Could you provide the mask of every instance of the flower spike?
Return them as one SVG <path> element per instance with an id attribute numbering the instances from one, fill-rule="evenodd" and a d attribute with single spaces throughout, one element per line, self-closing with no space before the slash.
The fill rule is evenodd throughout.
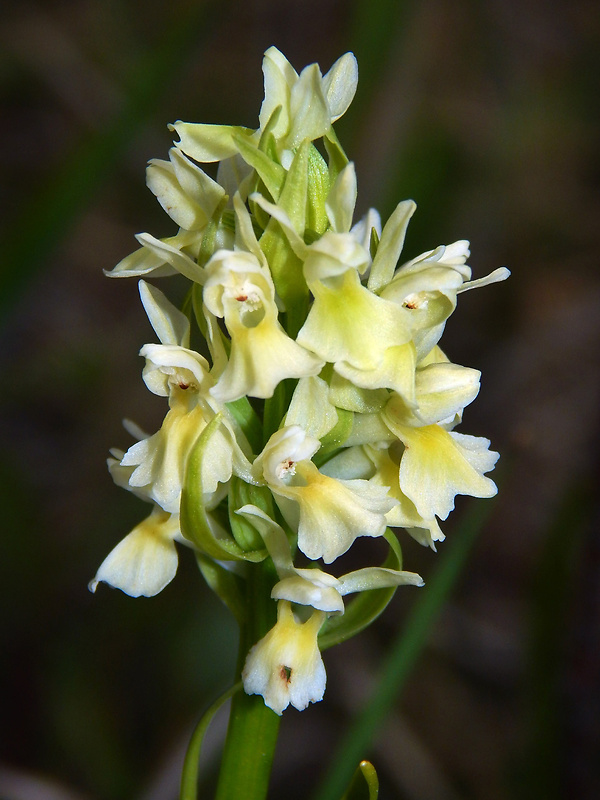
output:
<path id="1" fill-rule="evenodd" d="M 399 537 L 407 535 L 434 551 L 445 538 L 439 523 L 447 518 L 459 493 L 487 499 L 498 491 L 488 474 L 499 458 L 487 439 L 458 432 L 465 410 L 480 392 L 480 371 L 451 362 L 438 344 L 461 293 L 507 279 L 504 266 L 479 279 L 472 276 L 469 241 L 462 239 L 414 255 L 405 253 L 406 231 L 417 206 L 412 199 L 400 201 L 386 222 L 374 208 L 355 222 L 358 192 L 357 172 L 338 140 L 333 124 L 346 112 L 357 90 L 358 71 L 355 56 L 347 52 L 324 74 L 316 63 L 297 71 L 277 48 L 269 47 L 263 59 L 264 94 L 256 128 L 177 121 L 170 127 L 176 139 L 166 158 L 149 161 L 146 183 L 177 230 L 161 240 L 147 231 L 136 236 L 139 248 L 107 274 L 116 277 L 137 276 L 141 300 L 157 340 L 142 345 L 143 381 L 150 392 L 164 400 L 165 418 L 152 435 L 127 422 L 135 441 L 126 451 L 112 449 L 108 467 L 115 483 L 151 505 L 151 512 L 106 556 L 89 588 L 104 582 L 132 596 L 155 596 L 175 577 L 179 542 L 194 550 L 203 576 L 240 622 L 244 642 L 256 641 L 247 653 L 241 677 L 245 693 L 259 695 L 278 716 L 290 705 L 300 710 L 323 698 L 327 677 L 320 650 L 356 634 L 380 614 L 399 585 L 423 586 L 421 575 L 404 570 Z M 388 552 L 382 566 L 360 565 L 342 575 L 335 563 L 362 537 L 377 539 Z M 161 290 L 144 279 L 176 276 L 189 287 L 181 308 L 174 305 Z M 245 712 L 235 697 L 231 740 Z M 223 770 L 237 769 L 227 748 Z M 217 162 L 210 178 L 202 165 Z"/>

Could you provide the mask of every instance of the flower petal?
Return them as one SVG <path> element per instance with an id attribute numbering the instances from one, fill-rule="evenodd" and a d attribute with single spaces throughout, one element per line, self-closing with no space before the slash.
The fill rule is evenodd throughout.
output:
<path id="1" fill-rule="evenodd" d="M 430 519 L 437 515 L 443 521 L 454 507 L 454 496 L 458 494 L 489 498 L 496 494 L 497 488 L 492 480 L 482 475 L 492 469 L 499 455 L 488 449 L 490 443 L 487 439 L 448 432 L 438 425 L 432 425 L 419 428 L 410 428 L 392 424 L 388 423 L 406 446 L 400 464 L 400 488 L 412 500 L 423 519 Z"/>
<path id="2" fill-rule="evenodd" d="M 358 273 L 353 269 L 348 269 L 342 276 L 333 279 L 327 284 L 317 281 L 310 287 L 315 299 L 306 321 L 298 335 L 297 341 L 326 361 L 334 363 L 343 361 L 359 369 L 372 369 L 381 364 L 387 347 L 408 343 L 411 338 L 410 328 L 407 323 L 406 310 L 375 295 L 361 284 Z"/>
<path id="3" fill-rule="evenodd" d="M 177 570 L 178 558 L 174 540 L 179 534 L 179 521 L 177 515 L 170 515 L 156 508 L 149 517 L 134 528 L 111 552 L 102 563 L 94 579 L 88 586 L 93 593 L 99 582 L 104 582 L 134 597 L 144 596 L 148 597 L 156 595 L 173 579 Z"/>
<path id="4" fill-rule="evenodd" d="M 337 60 L 323 78 L 323 87 L 329 106 L 331 117 L 331 122 L 335 121 L 345 113 L 354 98 L 358 81 L 358 63 L 353 53 L 348 52 Z"/>
<path id="5" fill-rule="evenodd" d="M 189 319 L 168 300 L 162 291 L 141 279 L 138 284 L 141 299 L 148 318 L 162 345 L 177 345 L 185 348 L 189 346 L 190 325 Z"/>
<path id="6" fill-rule="evenodd" d="M 303 461 L 295 469 L 306 485 L 271 487 L 273 493 L 296 501 L 299 505 L 298 546 L 311 561 L 321 558 L 329 564 L 348 550 L 358 536 L 381 537 L 386 529 L 385 515 L 396 503 L 389 497 L 386 487 L 377 486 L 366 480 L 338 480 L 322 474 L 312 462 Z"/>

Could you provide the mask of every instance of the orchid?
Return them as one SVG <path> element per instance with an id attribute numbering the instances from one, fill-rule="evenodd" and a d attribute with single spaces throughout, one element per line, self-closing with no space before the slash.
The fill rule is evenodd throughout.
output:
<path id="1" fill-rule="evenodd" d="M 326 673 L 317 642 L 317 635 L 325 617 L 324 612 L 314 611 L 305 622 L 298 621 L 287 601 L 279 601 L 278 606 L 278 619 L 276 625 L 258 642 L 250 650 L 242 673 L 245 691 L 249 694 L 260 694 L 268 707 L 280 715 L 290 703 L 298 710 L 303 710 L 312 702 L 321 701 L 325 690 Z"/>
<path id="2" fill-rule="evenodd" d="M 215 316 L 224 319 L 231 338 L 231 351 L 228 364 L 210 393 L 222 402 L 230 402 L 245 395 L 263 398 L 271 397 L 275 388 L 283 378 L 304 377 L 318 373 L 323 365 L 322 361 L 291 339 L 279 323 L 273 285 L 268 272 L 262 269 L 255 256 L 250 253 L 219 250 L 206 265 L 207 276 L 204 291 L 204 300 L 207 310 Z"/>
<path id="3" fill-rule="evenodd" d="M 347 551 L 358 536 L 380 537 L 386 529 L 385 514 L 394 506 L 394 500 L 388 495 L 387 487 L 380 487 L 363 480 L 340 480 L 321 473 L 310 459 L 320 447 L 319 441 L 309 436 L 298 426 L 288 426 L 273 434 L 263 451 L 254 463 L 255 476 L 265 481 L 273 493 L 284 516 L 290 525 L 297 530 L 299 548 L 310 559 L 322 558 L 328 564 Z"/>
<path id="4" fill-rule="evenodd" d="M 424 581 L 418 574 L 381 567 L 368 567 L 348 573 L 337 578 L 316 567 L 300 568 L 294 566 L 290 542 L 283 529 L 260 509 L 252 505 L 247 505 L 238 509 L 237 513 L 242 515 L 256 526 L 264 540 L 280 580 L 272 589 L 271 597 L 278 600 L 286 600 L 331 614 L 344 613 L 343 597 L 350 593 L 366 591 L 386 586 L 411 585 L 422 586 Z"/>
<path id="5" fill-rule="evenodd" d="M 256 128 L 177 121 L 171 127 L 177 138 L 167 160 L 153 159 L 147 168 L 147 184 L 178 231 L 165 239 L 138 233 L 139 248 L 107 274 L 157 279 L 178 274 L 189 289 L 179 309 L 154 284 L 139 280 L 140 298 L 158 340 L 142 345 L 143 380 L 148 390 L 165 402 L 165 416 L 158 430 L 149 435 L 130 422 L 125 425 L 136 441 L 126 450 L 113 450 L 108 466 L 115 482 L 151 505 L 151 512 L 104 559 L 89 587 L 93 592 L 102 581 L 135 597 L 156 595 L 176 576 L 179 542 L 193 551 L 204 578 L 240 623 L 240 679 L 247 697 L 235 696 L 222 773 L 241 770 L 235 747 L 257 748 L 244 725 L 256 717 L 266 727 L 290 705 L 301 710 L 323 698 L 327 678 L 321 650 L 356 634 L 382 612 L 398 586 L 423 586 L 421 575 L 404 570 L 400 540 L 405 534 L 434 550 L 446 538 L 441 529 L 459 494 L 488 499 L 498 491 L 488 474 L 499 458 L 487 439 L 456 431 L 480 387 L 480 371 L 451 362 L 438 343 L 462 292 L 504 280 L 509 272 L 503 267 L 478 280 L 472 277 L 469 242 L 462 239 L 410 258 L 403 254 L 407 228 L 417 207 L 411 199 L 400 202 L 384 224 L 374 208 L 356 221 L 357 175 L 334 133 L 333 124 L 345 113 L 356 92 L 357 68 L 353 54 L 343 55 L 324 75 L 315 63 L 298 72 L 274 46 L 263 58 L 264 96 Z M 382 565 L 365 565 L 344 574 L 334 565 L 363 536 L 387 552 Z M 220 800 L 240 797 L 241 777 L 234 794 L 223 790 Z M 199 165 L 218 161 L 213 178 Z"/>
<path id="6" fill-rule="evenodd" d="M 254 132 L 240 126 L 208 125 L 180 122 L 173 123 L 172 128 L 180 138 L 178 148 L 199 162 L 221 161 L 235 156 L 240 150 L 240 140 L 258 138 L 267 131 L 274 139 L 278 154 L 283 161 L 289 161 L 295 148 L 305 139 L 312 141 L 329 133 L 332 123 L 345 113 L 355 94 L 357 82 L 357 64 L 353 54 L 348 53 L 340 58 L 323 77 L 317 64 L 306 67 L 299 76 L 289 62 L 277 48 L 271 47 L 266 51 L 263 66 L 265 94 L 259 117 L 259 128 Z"/>

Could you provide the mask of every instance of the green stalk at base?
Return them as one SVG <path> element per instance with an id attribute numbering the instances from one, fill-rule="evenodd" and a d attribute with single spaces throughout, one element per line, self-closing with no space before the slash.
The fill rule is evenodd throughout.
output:
<path id="1" fill-rule="evenodd" d="M 280 717 L 264 704 L 262 697 L 248 695 L 241 691 L 233 698 L 227 739 L 217 789 L 216 800 L 238 800 L 242 797 L 246 800 L 262 800 L 266 798 L 280 722 Z"/>
<path id="2" fill-rule="evenodd" d="M 266 799 L 280 721 L 280 717 L 270 708 L 266 706 L 263 698 L 240 691 L 233 697 L 227 734 L 215 800 L 262 800 Z M 273 568 L 269 561 L 251 566 L 248 576 L 247 597 L 248 620 L 240 627 L 240 649 L 238 661 L 238 676 L 242 670 L 249 650 L 274 624 L 275 605 L 270 598 Z"/>

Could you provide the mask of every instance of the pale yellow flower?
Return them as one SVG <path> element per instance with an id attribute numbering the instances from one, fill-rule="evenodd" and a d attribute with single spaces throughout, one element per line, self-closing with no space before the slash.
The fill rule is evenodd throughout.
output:
<path id="1" fill-rule="evenodd" d="M 276 625 L 249 651 L 242 674 L 245 693 L 262 695 L 266 705 L 280 715 L 289 704 L 302 711 L 312 702 L 318 702 L 323 698 L 326 682 L 326 673 L 316 638 L 326 615 L 321 611 L 314 611 L 305 622 L 299 622 L 294 615 L 289 602 L 281 600 L 278 604 L 278 617 Z"/>
<path id="2" fill-rule="evenodd" d="M 272 436 L 253 466 L 254 476 L 268 485 L 288 523 L 298 531 L 298 547 L 311 560 L 321 558 L 328 564 L 347 551 L 358 536 L 382 537 L 386 527 L 385 515 L 395 504 L 385 487 L 377 486 L 366 480 L 338 480 L 320 472 L 311 459 L 320 446 L 320 442 L 309 436 L 300 426 L 294 425 L 279 430 Z"/>
<path id="3" fill-rule="evenodd" d="M 136 526 L 109 554 L 102 563 L 95 577 L 89 584 L 89 589 L 94 593 L 100 581 L 120 590 L 133 597 L 157 595 L 173 579 L 177 571 L 178 557 L 174 541 L 183 541 L 180 531 L 178 516 L 170 514 L 155 506 L 150 516 Z"/>
<path id="4" fill-rule="evenodd" d="M 290 338 L 279 323 L 273 284 L 269 274 L 254 254 L 243 251 L 217 251 L 206 266 L 206 281 L 204 289 L 204 302 L 209 312 L 224 319 L 231 338 L 231 351 L 228 363 L 210 393 L 221 402 L 230 402 L 244 395 L 263 398 L 271 397 L 277 384 L 285 378 L 297 378 L 318 374 L 324 362 Z"/>

